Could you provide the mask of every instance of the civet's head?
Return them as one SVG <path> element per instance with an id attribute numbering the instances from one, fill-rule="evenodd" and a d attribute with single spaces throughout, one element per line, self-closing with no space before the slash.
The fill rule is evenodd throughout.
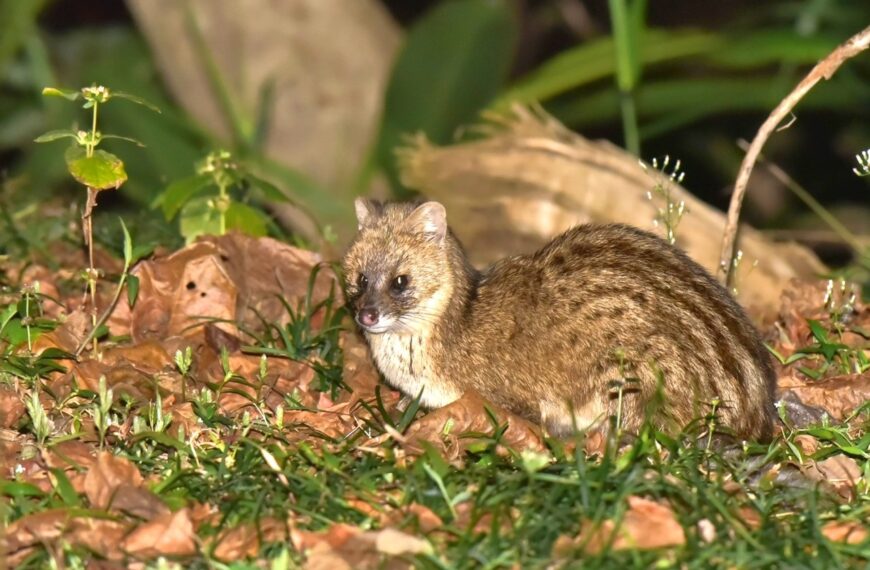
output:
<path id="1" fill-rule="evenodd" d="M 445 208 L 438 202 L 384 204 L 358 198 L 355 203 L 359 233 L 345 255 L 343 262 L 348 302 L 356 321 L 366 333 L 377 334 L 388 332 L 403 334 L 419 334 L 434 325 L 443 310 L 452 291 L 448 247 L 448 233 Z"/>

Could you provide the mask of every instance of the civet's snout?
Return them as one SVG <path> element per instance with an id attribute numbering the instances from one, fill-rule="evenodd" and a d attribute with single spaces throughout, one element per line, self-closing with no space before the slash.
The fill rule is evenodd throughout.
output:
<path id="1" fill-rule="evenodd" d="M 365 306 L 358 311 L 356 317 L 357 322 L 362 326 L 367 328 L 375 326 L 379 320 L 379 312 L 374 306 Z"/>

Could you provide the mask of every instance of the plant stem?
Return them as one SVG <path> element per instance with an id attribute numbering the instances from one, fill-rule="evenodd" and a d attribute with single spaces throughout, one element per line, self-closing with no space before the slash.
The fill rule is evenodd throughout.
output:
<path id="1" fill-rule="evenodd" d="M 219 184 L 219 198 L 218 202 L 219 206 L 219 224 L 220 222 L 219 231 L 219 235 L 226 235 L 226 209 L 225 207 L 227 202 L 226 185 L 224 184 Z"/>
<path id="2" fill-rule="evenodd" d="M 94 99 L 92 118 L 91 141 L 94 141 L 96 136 L 98 112 L 98 107 L 99 103 Z M 86 154 L 89 158 L 93 156 L 94 148 L 93 144 L 89 144 L 86 148 Z"/>
<path id="3" fill-rule="evenodd" d="M 620 92 L 620 106 L 622 118 L 624 139 L 627 150 L 636 156 L 640 156 L 640 139 L 635 102 L 634 92 Z"/>
<path id="4" fill-rule="evenodd" d="M 92 329 L 77 348 L 74 354 L 76 356 L 80 355 L 89 342 L 93 341 L 95 352 L 97 345 L 96 334 L 98 327 L 102 326 L 108 319 L 111 315 L 118 302 L 123 291 L 129 274 L 129 266 L 125 266 L 124 270 L 120 277 L 119 282 L 112 300 L 101 315 L 98 320 L 94 321 Z M 93 314 L 96 315 L 95 309 Z"/>
<path id="5" fill-rule="evenodd" d="M 86 205 L 82 217 L 84 237 L 88 250 L 88 270 L 87 281 L 91 305 L 90 309 L 92 325 L 92 331 L 90 335 L 93 341 L 93 352 L 97 356 L 98 346 L 96 335 L 97 322 L 96 283 L 97 275 L 94 263 L 94 256 L 92 222 L 92 216 L 96 203 L 97 191 L 88 185 Z M 91 138 L 91 143 L 86 146 L 86 157 L 93 157 L 96 138 L 99 102 L 94 99 L 93 104 Z"/>
<path id="6" fill-rule="evenodd" d="M 97 193 L 92 187 L 87 187 L 87 199 L 82 218 L 84 238 L 88 249 L 88 263 L 87 282 L 90 295 L 91 308 L 90 308 L 93 331 L 90 336 L 93 338 L 93 345 L 94 353 L 97 354 L 97 342 L 95 333 L 97 325 L 96 282 L 96 271 L 94 265 L 94 252 L 92 234 L 92 214 L 96 204 L 96 197 Z"/>
<path id="7" fill-rule="evenodd" d="M 30 323 L 31 322 L 30 313 L 30 293 L 25 291 L 25 316 L 27 320 L 27 325 L 25 326 L 27 339 L 28 349 L 28 353 L 32 354 L 33 349 L 32 344 L 32 339 Z"/>
<path id="8" fill-rule="evenodd" d="M 629 13 L 629 9 L 626 4 L 626 0 L 608 0 L 609 8 L 612 24 L 612 33 L 615 41 L 617 62 L 616 68 L 617 74 L 617 83 L 620 94 L 620 103 L 626 149 L 636 156 L 640 156 L 640 141 L 634 97 L 634 93 L 639 77 L 639 67 L 637 53 L 637 39 L 632 32 L 641 33 L 637 25 L 633 26 Z M 635 5 L 635 9 L 642 8 Z"/>

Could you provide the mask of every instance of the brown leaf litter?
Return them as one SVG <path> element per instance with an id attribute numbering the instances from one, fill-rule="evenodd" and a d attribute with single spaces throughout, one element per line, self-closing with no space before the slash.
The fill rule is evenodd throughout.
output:
<path id="1" fill-rule="evenodd" d="M 598 524 L 588 519 L 583 521 L 579 534 L 575 537 L 560 536 L 553 545 L 553 555 L 558 558 L 570 557 L 577 549 L 586 554 L 593 555 L 608 549 L 615 550 L 638 549 L 656 549 L 683 545 L 686 541 L 684 530 L 670 506 L 636 496 L 631 496 L 627 498 L 628 507 L 621 519 L 607 519 Z"/>

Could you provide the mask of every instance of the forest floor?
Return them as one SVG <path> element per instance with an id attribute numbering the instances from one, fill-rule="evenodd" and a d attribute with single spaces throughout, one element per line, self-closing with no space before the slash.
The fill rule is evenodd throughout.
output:
<path id="1" fill-rule="evenodd" d="M 4 262 L 5 288 L 0 311 L 0 495 L 4 497 L 1 567 L 20 568 L 575 568 L 865 568 L 870 562 L 870 312 L 837 283 L 794 284 L 785 294 L 775 322 L 764 325 L 765 336 L 778 361 L 781 424 L 771 444 L 748 443 L 726 451 L 700 445 L 717 422 L 713 413 L 675 438 L 650 429 L 618 443 L 595 433 L 560 441 L 543 437 L 538 428 L 471 395 L 429 414 L 414 406 L 398 411 L 399 395 L 381 385 L 366 348 L 343 311 L 340 288 L 332 270 L 314 254 L 268 239 L 232 235 L 209 239 L 140 263 L 94 342 L 88 340 L 92 319 L 83 307 L 80 255 L 68 247 L 55 250 L 60 266 Z M 97 298 L 101 311 L 110 308 L 122 264 L 104 254 L 97 260 L 105 275 Z"/>

